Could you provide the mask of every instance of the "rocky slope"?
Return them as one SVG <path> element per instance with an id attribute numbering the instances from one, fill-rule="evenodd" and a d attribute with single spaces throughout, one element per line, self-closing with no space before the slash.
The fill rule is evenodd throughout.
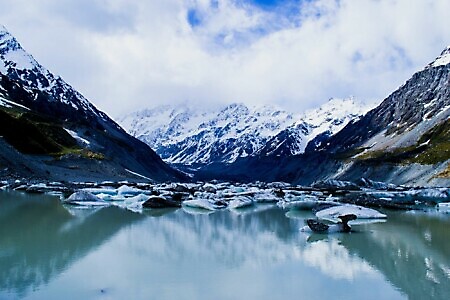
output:
<path id="1" fill-rule="evenodd" d="M 180 179 L 184 177 L 166 165 L 148 146 L 129 135 L 105 114 L 97 109 L 84 97 L 61 78 L 52 74 L 23 49 L 17 41 L 4 27 L 0 27 L 0 112 L 1 116 L 0 137 L 0 177 L 21 177 L 47 179 L 72 180 L 142 178 L 142 176 L 158 181 L 163 180 Z"/>
<path id="2" fill-rule="evenodd" d="M 118 122 L 131 134 L 151 146 L 166 162 L 188 165 L 204 165 L 214 163 L 232 163 L 241 158 L 257 156 L 288 156 L 303 153 L 309 141 L 320 135 L 328 137 L 342 128 L 350 121 L 355 120 L 368 110 L 368 106 L 363 105 L 352 99 L 332 99 L 317 109 L 311 110 L 302 115 L 296 115 L 272 106 L 248 107 L 243 104 L 231 104 L 218 111 L 204 112 L 187 108 L 165 106 L 140 111 L 118 118 Z"/>
<path id="3" fill-rule="evenodd" d="M 413 75 L 407 82 L 382 102 L 378 107 L 371 111 L 357 122 L 350 124 L 341 131 L 329 139 L 327 144 L 318 148 L 319 151 L 349 156 L 350 160 L 341 168 L 339 176 L 354 176 L 362 171 L 387 180 L 402 180 L 426 184 L 432 180 L 448 184 L 450 152 L 450 47 L 443 51 L 439 57 L 422 70 Z M 380 171 L 387 168 L 392 171 L 386 172 Z"/>

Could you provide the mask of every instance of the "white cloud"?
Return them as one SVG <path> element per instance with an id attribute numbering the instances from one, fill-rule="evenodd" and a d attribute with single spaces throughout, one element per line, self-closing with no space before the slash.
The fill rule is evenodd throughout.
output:
<path id="1" fill-rule="evenodd" d="M 229 0 L 215 1 L 216 5 L 207 0 L 182 0 L 140 1 L 113 0 L 79 1 L 72 0 L 12 1 L 0 0 L 0 18 L 27 50 L 43 64 L 70 82 L 98 106 L 113 115 L 142 107 L 190 101 L 203 105 L 239 101 L 251 104 L 274 103 L 297 111 L 314 106 L 332 97 L 343 97 L 353 95 L 362 100 L 382 99 L 436 56 L 450 41 L 450 19 L 446 15 L 450 8 L 450 2 L 446 0 L 419 0 L 412 5 L 410 0 L 324 0 L 310 1 L 301 5 L 301 13 L 285 15 L 289 8 L 270 11 Z M 192 28 L 187 21 L 188 11 L 194 9 L 198 24 Z"/>

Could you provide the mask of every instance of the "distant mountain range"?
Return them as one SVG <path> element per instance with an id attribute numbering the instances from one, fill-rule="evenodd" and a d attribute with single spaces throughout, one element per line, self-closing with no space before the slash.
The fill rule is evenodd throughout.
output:
<path id="1" fill-rule="evenodd" d="M 126 179 L 131 178 L 138 179 L 148 178 L 152 180 L 180 180 L 185 177 L 169 167 L 146 145 L 128 134 L 104 113 L 95 108 L 90 102 L 61 78 L 54 75 L 24 50 L 18 42 L 2 25 L 0 32 L 0 178 L 19 177 L 56 180 Z"/>
<path id="2" fill-rule="evenodd" d="M 117 118 L 118 122 L 132 135 L 151 146 L 164 160 L 170 163 L 189 165 L 205 165 L 213 163 L 233 163 L 239 158 L 258 156 L 288 156 L 300 154 L 304 152 L 309 142 L 319 136 L 328 137 L 342 129 L 348 122 L 356 120 L 369 110 L 370 106 L 364 105 L 351 98 L 349 99 L 332 99 L 317 109 L 310 110 L 303 114 L 294 114 L 273 106 L 248 107 L 240 103 L 231 104 L 217 111 L 205 111 L 184 107 L 161 106 L 153 109 L 145 109 Z"/>

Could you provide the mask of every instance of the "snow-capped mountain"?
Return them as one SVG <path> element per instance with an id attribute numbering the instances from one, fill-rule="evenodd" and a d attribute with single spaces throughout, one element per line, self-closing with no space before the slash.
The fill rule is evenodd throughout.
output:
<path id="1" fill-rule="evenodd" d="M 174 108 L 169 106 L 158 107 L 154 109 L 136 112 L 118 119 L 119 123 L 131 134 L 150 145 L 162 158 L 171 163 L 191 164 L 198 163 L 203 164 L 216 161 L 233 162 L 239 157 L 245 157 L 251 155 L 263 147 L 270 137 L 282 130 L 292 123 L 294 119 L 293 115 L 273 107 L 268 106 L 255 108 L 249 108 L 243 104 L 231 104 L 218 111 L 201 111 L 183 107 Z"/>
<path id="2" fill-rule="evenodd" d="M 356 121 L 363 115 L 372 108 L 372 105 L 359 102 L 352 98 L 346 99 L 331 99 L 318 108 L 307 111 L 296 122 L 289 126 L 284 130 L 275 135 L 258 153 L 266 156 L 276 155 L 274 156 L 284 156 L 297 155 L 305 152 L 307 147 L 312 148 L 319 146 L 323 141 L 342 129 L 346 125 L 350 122 Z"/>
<path id="3" fill-rule="evenodd" d="M 108 117 L 103 113 L 99 111 L 81 94 L 75 90 L 60 77 L 54 75 L 48 70 L 37 62 L 33 57 L 25 51 L 14 37 L 9 33 L 5 27 L 0 25 L 0 73 L 6 76 L 13 81 L 19 81 L 27 90 L 38 90 L 52 95 L 52 102 L 59 102 L 64 106 L 69 106 L 73 109 L 82 113 L 98 116 L 104 119 Z M 35 103 L 40 104 L 37 98 Z"/>
<path id="4" fill-rule="evenodd" d="M 346 125 L 349 121 L 354 120 L 366 112 L 369 108 L 352 99 L 332 99 L 318 109 L 309 111 L 302 115 L 291 113 L 273 106 L 248 107 L 243 104 L 231 104 L 218 111 L 200 111 L 182 107 L 163 106 L 136 112 L 116 119 L 128 132 L 149 145 L 167 162 L 189 165 L 194 164 L 206 164 L 214 162 L 232 163 L 239 158 L 257 155 L 292 155 L 304 152 L 308 142 L 320 134 L 331 135 Z"/>
<path id="5" fill-rule="evenodd" d="M 58 76 L 54 75 L 34 59 L 4 27 L 0 25 L 0 115 L 0 165 L 5 166 L 0 172 L 7 171 L 6 176 L 20 176 L 46 178 L 68 179 L 66 174 L 77 174 L 78 178 L 129 178 L 138 173 L 147 178 L 158 180 L 165 180 L 183 176 L 165 164 L 148 146 L 129 135 L 116 123 L 93 105 L 80 93 Z M 42 157 L 28 155 L 38 154 Z M 44 159 L 42 155 L 51 156 Z"/>

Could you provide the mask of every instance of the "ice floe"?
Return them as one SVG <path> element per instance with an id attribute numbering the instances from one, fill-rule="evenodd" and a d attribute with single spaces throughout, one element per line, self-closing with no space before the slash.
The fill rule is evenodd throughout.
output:
<path id="1" fill-rule="evenodd" d="M 247 196 L 240 196 L 236 197 L 230 201 L 228 207 L 231 209 L 235 209 L 247 207 L 252 206 L 254 203 L 253 199 L 251 197 Z"/>
<path id="2" fill-rule="evenodd" d="M 334 206 L 317 212 L 316 215 L 318 218 L 325 219 L 333 221 L 337 220 L 339 216 L 347 215 L 352 214 L 356 215 L 358 219 L 382 219 L 387 218 L 387 216 L 373 209 L 355 205 L 347 204 L 346 205 Z"/>
<path id="3" fill-rule="evenodd" d="M 213 211 L 219 208 L 214 204 L 207 199 L 193 199 L 195 200 L 190 200 L 184 201 L 182 205 L 186 207 L 208 210 Z"/>

